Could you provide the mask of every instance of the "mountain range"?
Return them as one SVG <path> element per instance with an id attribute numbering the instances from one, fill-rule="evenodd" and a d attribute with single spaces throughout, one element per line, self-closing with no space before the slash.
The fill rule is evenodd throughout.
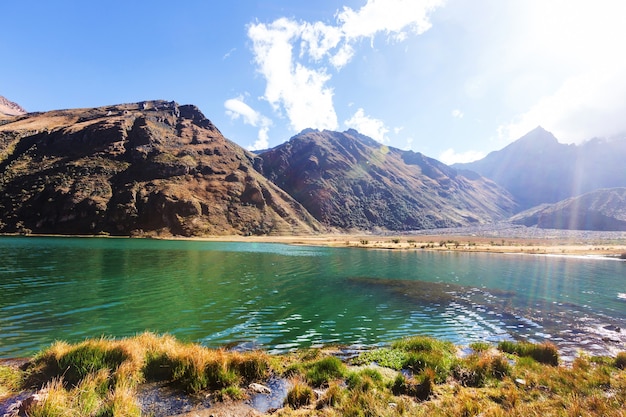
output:
<path id="1" fill-rule="evenodd" d="M 546 203 L 553 203 L 603 188 L 626 187 L 626 139 L 592 139 L 579 145 L 559 143 L 552 133 L 539 127 L 502 149 L 491 153 L 481 160 L 470 163 L 452 165 L 459 170 L 468 169 L 493 180 L 511 193 L 522 210 Z"/>
<path id="2" fill-rule="evenodd" d="M 536 226 L 541 228 L 550 229 L 594 230 L 607 231 L 626 231 L 626 188 L 613 188 L 596 190 L 576 197 L 571 197 L 557 203 L 540 205 L 517 214 L 510 218 L 511 222 L 528 226 Z"/>
<path id="3" fill-rule="evenodd" d="M 579 145 L 563 145 L 550 133 L 539 127 L 503 149 L 473 163 L 449 166 L 419 153 L 386 146 L 353 130 L 338 132 L 307 129 L 277 147 L 254 154 L 227 139 L 195 106 L 158 100 L 93 108 L 26 113 L 18 104 L 0 98 L 0 233 L 97 234 L 132 236 L 278 235 L 352 231 L 401 231 L 486 224 L 509 219 L 525 226 L 622 230 L 625 192 L 611 188 L 626 187 L 626 140 L 592 140 Z"/>

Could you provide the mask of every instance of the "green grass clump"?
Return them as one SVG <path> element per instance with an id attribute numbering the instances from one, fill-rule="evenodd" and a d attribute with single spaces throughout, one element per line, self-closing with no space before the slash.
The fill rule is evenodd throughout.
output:
<path id="1" fill-rule="evenodd" d="M 416 336 L 407 338 L 397 341 L 392 344 L 392 348 L 396 349 L 400 349 L 407 352 L 426 352 L 437 351 L 454 352 L 455 348 L 453 344 L 449 342 L 436 339 L 426 336 Z"/>
<path id="2" fill-rule="evenodd" d="M 111 342 L 104 339 L 98 340 L 89 340 L 74 346 L 61 342 L 56 343 L 36 357 L 34 363 L 40 368 L 39 372 L 47 379 L 63 377 L 63 381 L 73 386 L 77 385 L 81 380 L 91 373 L 103 370 L 108 370 L 113 374 L 129 356 L 118 346 L 114 346 Z"/>
<path id="3" fill-rule="evenodd" d="M 361 365 L 375 363 L 380 366 L 390 368 L 396 370 L 400 370 L 404 367 L 408 357 L 407 352 L 401 349 L 385 348 L 381 348 L 363 352 L 357 357 L 352 360 L 352 363 L 356 365 Z"/>
<path id="4" fill-rule="evenodd" d="M 327 356 L 306 366 L 307 369 L 306 374 L 306 379 L 312 386 L 319 387 L 333 380 L 343 378 L 346 373 L 346 366 L 339 358 L 332 356 Z"/>
<path id="5" fill-rule="evenodd" d="M 81 381 L 79 385 L 68 390 L 61 378 L 55 378 L 45 385 L 40 396 L 40 401 L 35 402 L 25 411 L 29 417 L 79 417 L 87 416 L 110 417 L 118 416 L 131 417 L 137 417 L 141 416 L 141 410 L 132 388 L 122 383 L 116 385 L 115 389 L 109 391 L 108 386 L 109 375 L 107 369 L 102 369 L 96 373 L 91 374 Z"/>
<path id="6" fill-rule="evenodd" d="M 469 345 L 469 347 L 475 352 L 482 352 L 490 349 L 492 345 L 487 342 L 474 342 Z"/>
<path id="7" fill-rule="evenodd" d="M 365 368 L 357 372 L 353 372 L 348 375 L 346 379 L 346 383 L 349 389 L 352 390 L 367 391 L 373 389 L 380 389 L 384 387 L 384 382 L 381 373 L 374 369 Z"/>
<path id="8" fill-rule="evenodd" d="M 407 352 L 407 356 L 403 364 L 403 368 L 409 369 L 417 375 L 428 368 L 435 372 L 435 377 L 437 382 L 443 382 L 448 376 L 456 360 L 456 349 L 452 343 L 422 336 L 417 336 L 399 341 L 392 344 L 392 348 L 396 349 L 400 349 Z"/>
<path id="9" fill-rule="evenodd" d="M 353 363 L 359 365 L 373 363 L 396 370 L 407 369 L 417 374 L 421 373 L 426 369 L 432 369 L 435 373 L 437 382 L 443 382 L 448 376 L 456 360 L 456 349 L 452 343 L 438 340 L 428 337 L 418 336 L 416 337 L 406 338 L 393 343 L 390 348 L 382 348 L 364 352 L 354 359 Z"/>
<path id="10" fill-rule="evenodd" d="M 216 392 L 214 398 L 218 401 L 224 401 L 228 399 L 233 400 L 239 400 L 244 399 L 245 395 L 243 391 L 240 387 L 236 386 L 229 386 Z"/>
<path id="11" fill-rule="evenodd" d="M 503 352 L 524 357 L 529 357 L 541 363 L 554 366 L 558 366 L 559 362 L 559 357 L 558 350 L 554 344 L 547 342 L 539 344 L 535 344 L 527 342 L 519 342 L 503 341 L 498 344 L 498 349 Z"/>

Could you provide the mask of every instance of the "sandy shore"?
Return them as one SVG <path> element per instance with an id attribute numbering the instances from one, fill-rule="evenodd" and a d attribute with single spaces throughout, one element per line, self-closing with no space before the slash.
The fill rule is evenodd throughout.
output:
<path id="1" fill-rule="evenodd" d="M 373 249 L 396 250 L 460 251 L 465 252 L 512 253 L 557 255 L 610 257 L 615 258 L 626 257 L 626 238 L 604 235 L 597 232 L 585 233 L 591 236 L 550 236 L 546 237 L 494 236 L 482 236 L 462 234 L 407 234 L 387 235 L 365 234 L 337 234 L 294 236 L 221 236 L 196 238 L 192 240 L 215 241 L 282 243 L 286 244 L 333 247 L 356 247 Z"/>
<path id="2" fill-rule="evenodd" d="M 291 236 L 257 236 L 223 235 L 196 237 L 181 237 L 166 235 L 145 237 L 168 240 L 183 240 L 229 242 L 279 243 L 297 245 L 335 247 L 353 247 L 386 250 L 417 250 L 503 253 L 606 257 L 618 259 L 626 259 L 626 232 L 612 231 L 607 232 L 593 231 L 544 229 L 532 228 L 504 223 L 471 227 L 422 230 L 396 234 L 392 232 L 370 233 L 337 233 Z M 100 235 L 96 236 L 73 235 L 68 237 L 106 237 Z M 62 235 L 31 235 L 57 237 Z M 4 236 L 16 236 L 11 233 Z M 125 238 L 111 236 L 107 238 Z"/>

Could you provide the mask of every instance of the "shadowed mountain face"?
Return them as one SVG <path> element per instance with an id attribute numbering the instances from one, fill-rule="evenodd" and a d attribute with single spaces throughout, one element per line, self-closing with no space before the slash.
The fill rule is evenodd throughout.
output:
<path id="1" fill-rule="evenodd" d="M 611 189 L 601 189 L 577 197 L 573 197 L 554 204 L 546 204 L 535 207 L 520 213 L 511 218 L 512 222 L 529 226 L 536 226 L 541 228 L 558 229 L 592 230 L 607 231 L 626 231 L 626 188 L 615 188 Z"/>
<path id="2" fill-rule="evenodd" d="M 280 234 L 309 233 L 320 230 L 320 225 L 302 206 L 260 174 L 262 160 L 224 138 L 217 128 L 194 106 L 180 106 L 173 102 L 153 101 L 89 109 L 66 110 L 15 116 L 0 124 L 0 232 L 33 232 L 37 233 L 139 235 Z"/>
<path id="3" fill-rule="evenodd" d="M 325 225 L 343 229 L 371 230 L 377 228 L 401 230 L 463 226 L 490 222 L 507 217 L 514 211 L 515 206 L 510 195 L 494 183 L 473 173 L 466 176 L 440 162 L 417 153 L 403 151 L 385 146 L 353 130 L 342 133 L 336 132 L 307 130 L 294 137 L 288 142 L 261 154 L 265 175 L 297 200 L 317 219 Z"/>
<path id="4" fill-rule="evenodd" d="M 472 170 L 491 179 L 509 191 L 520 205 L 521 210 L 544 203 L 553 203 L 601 188 L 626 187 L 626 139 L 616 140 L 604 140 L 594 139 L 577 146 L 562 144 L 550 133 L 539 127 L 523 137 L 499 151 L 493 152 L 481 160 L 465 164 L 454 164 L 455 168 Z"/>

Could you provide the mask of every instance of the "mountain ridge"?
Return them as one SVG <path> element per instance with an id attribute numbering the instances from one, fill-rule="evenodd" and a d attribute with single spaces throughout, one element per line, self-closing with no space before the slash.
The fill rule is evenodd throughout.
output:
<path id="1" fill-rule="evenodd" d="M 283 234 L 314 233 L 323 229 L 298 203 L 259 173 L 261 159 L 225 138 L 217 128 L 194 106 L 159 100 L 94 108 L 62 110 L 17 116 L 0 126 L 0 232 L 11 233 L 88 234 L 183 236 L 237 234 Z"/>
<path id="2" fill-rule="evenodd" d="M 626 157 L 626 138 L 609 141 L 593 139 L 577 145 L 560 143 L 552 133 L 539 127 L 500 150 L 492 152 L 482 159 L 475 162 L 451 165 L 456 168 L 471 170 L 491 179 L 509 191 L 519 203 L 520 211 L 545 203 L 554 203 L 598 189 L 605 188 L 626 187 L 626 166 L 623 162 Z"/>
<path id="3" fill-rule="evenodd" d="M 386 146 L 352 129 L 345 132 L 321 131 L 307 129 L 284 143 L 259 155 L 263 160 L 264 174 L 297 200 L 319 221 L 326 226 L 350 230 L 369 230 L 380 228 L 391 230 L 407 230 L 456 226 L 488 222 L 507 217 L 513 210 L 514 203 L 506 191 L 484 178 L 469 178 L 459 175 L 457 171 L 440 162 L 421 154 Z"/>

